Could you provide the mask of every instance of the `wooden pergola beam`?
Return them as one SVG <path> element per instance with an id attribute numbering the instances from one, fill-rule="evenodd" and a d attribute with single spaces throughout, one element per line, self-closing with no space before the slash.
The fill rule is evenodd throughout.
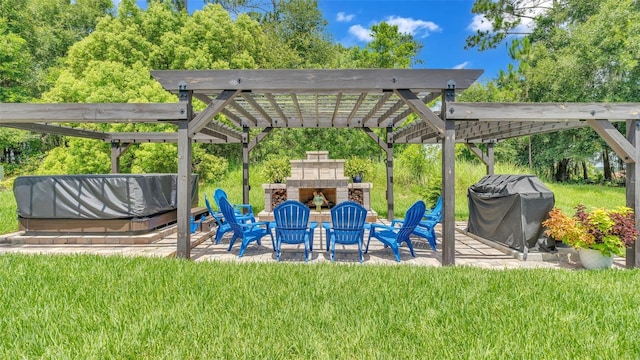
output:
<path id="1" fill-rule="evenodd" d="M 637 160 L 635 154 L 636 149 L 608 120 L 587 120 L 588 123 L 605 141 L 625 163 L 635 163 Z"/>
<path id="2" fill-rule="evenodd" d="M 0 122 L 8 124 L 19 123 L 42 123 L 59 122 L 72 123 L 77 122 L 84 123 L 88 122 L 97 123 L 145 123 L 166 120 L 179 120 L 186 119 L 187 114 L 184 104 L 178 103 L 144 103 L 140 104 L 126 103 L 46 103 L 3 103 L 0 107 Z"/>
<path id="3" fill-rule="evenodd" d="M 188 133 L 191 138 L 203 128 L 228 104 L 233 101 L 234 97 L 237 95 L 238 91 L 228 90 L 224 90 L 214 99 L 212 99 L 205 109 L 193 118 L 189 123 L 189 128 Z"/>
<path id="4" fill-rule="evenodd" d="M 421 91 L 442 90 L 450 80 L 455 80 L 457 89 L 467 89 L 485 71 L 473 69 L 351 69 L 349 70 L 171 70 L 151 71 L 152 76 L 166 89 L 173 92 L 178 92 L 181 81 L 186 81 L 188 89 L 196 92 L 207 91 L 214 89 L 222 90 L 229 89 L 257 92 L 341 91 L 345 92 L 356 91 L 381 91 L 400 88 Z"/>
<path id="5" fill-rule="evenodd" d="M 398 89 L 394 91 L 404 100 L 406 104 L 418 114 L 423 121 L 437 131 L 440 136 L 444 134 L 445 126 L 444 121 L 434 114 L 412 91 L 405 89 Z"/>
<path id="6" fill-rule="evenodd" d="M 640 119 L 640 103 L 460 103 L 456 102 L 454 106 L 448 109 L 447 119 L 456 120 L 482 120 L 537 121 L 552 121 L 602 119 L 617 120 Z"/>
<path id="7" fill-rule="evenodd" d="M 0 123 L 0 126 L 5 127 L 41 133 L 69 136 L 101 140 L 106 140 L 110 138 L 109 133 L 95 131 L 58 125 L 59 124 L 23 123 Z"/>

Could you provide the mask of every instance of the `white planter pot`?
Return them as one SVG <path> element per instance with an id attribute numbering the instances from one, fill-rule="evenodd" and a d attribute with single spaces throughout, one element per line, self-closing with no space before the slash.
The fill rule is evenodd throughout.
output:
<path id="1" fill-rule="evenodd" d="M 613 265 L 614 255 L 607 256 L 603 255 L 600 251 L 597 250 L 580 248 L 578 251 L 581 262 L 584 268 L 589 269 L 598 269 L 609 268 Z"/>

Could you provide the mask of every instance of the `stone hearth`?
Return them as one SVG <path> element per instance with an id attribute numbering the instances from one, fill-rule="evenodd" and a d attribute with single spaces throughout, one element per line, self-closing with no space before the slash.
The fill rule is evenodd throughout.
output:
<path id="1" fill-rule="evenodd" d="M 345 160 L 339 159 L 329 159 L 328 151 L 308 151 L 306 160 L 291 160 L 291 176 L 287 178 L 285 184 L 262 184 L 265 194 L 265 210 L 258 215 L 261 221 L 273 220 L 272 211 L 279 203 L 288 199 L 295 199 L 308 205 L 312 210 L 311 221 L 330 221 L 329 209 L 341 202 L 351 200 L 361 203 L 369 212 L 368 221 L 376 221 L 377 215 L 370 207 L 370 195 L 371 183 L 349 183 L 349 178 L 344 175 L 344 166 Z M 312 202 L 313 197 L 315 192 L 322 192 L 328 203 L 323 205 L 319 213 Z"/>

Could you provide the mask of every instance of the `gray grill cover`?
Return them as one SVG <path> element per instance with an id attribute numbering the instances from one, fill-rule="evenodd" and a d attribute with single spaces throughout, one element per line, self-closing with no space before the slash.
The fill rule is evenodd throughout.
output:
<path id="1" fill-rule="evenodd" d="M 469 216 L 468 231 L 483 238 L 498 242 L 525 253 L 530 249 L 535 248 L 546 251 L 555 251 L 555 241 L 546 237 L 541 222 L 547 218 L 554 205 L 554 195 L 535 175 L 487 175 L 468 189 Z"/>
<path id="2" fill-rule="evenodd" d="M 49 176 L 23 176 L 15 178 L 14 187 L 18 215 L 23 218 L 34 219 L 105 219 L 142 218 L 177 209 L 177 174 L 107 174 L 105 175 L 71 175 Z M 192 177 L 192 204 L 197 204 L 198 194 L 197 176 L 195 173 Z"/>

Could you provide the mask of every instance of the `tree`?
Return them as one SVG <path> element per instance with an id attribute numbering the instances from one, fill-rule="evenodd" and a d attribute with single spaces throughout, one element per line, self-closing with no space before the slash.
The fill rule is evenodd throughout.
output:
<path id="1" fill-rule="evenodd" d="M 9 30 L 5 19 L 0 18 L 0 57 L 0 102 L 20 102 L 28 100 L 31 95 L 30 87 L 33 80 L 31 76 L 30 65 L 33 60 L 29 52 L 26 40 Z"/>
<path id="2" fill-rule="evenodd" d="M 640 37 L 640 4 L 631 0 L 620 1 L 606 0 L 589 1 L 585 0 L 569 0 L 541 3 L 510 0 L 492 1 L 478 0 L 474 5 L 475 13 L 481 13 L 491 22 L 494 32 L 479 33 L 468 39 L 468 45 L 477 46 L 481 49 L 489 48 L 502 41 L 510 40 L 510 55 L 519 62 L 517 68 L 510 67 L 493 82 L 498 88 L 516 94 L 518 101 L 551 102 L 568 101 L 572 102 L 635 101 L 634 94 L 640 81 L 640 69 L 638 65 Z M 588 177 L 587 164 L 600 155 L 606 163 L 610 151 L 604 142 L 589 128 L 531 136 L 532 164 L 539 169 L 543 169 L 550 177 L 563 181 L 572 177 Z M 507 37 L 528 15 L 530 22 L 524 37 Z M 531 156 L 520 151 L 517 157 L 523 164 Z M 611 176 L 609 167 L 605 167 L 605 179 Z M 574 173 L 577 168 L 583 169 L 580 173 Z"/>
<path id="3" fill-rule="evenodd" d="M 92 32 L 99 18 L 110 13 L 113 6 L 111 0 L 78 0 L 74 1 L 54 0 L 2 0 L 0 4 L 0 12 L 4 26 L 0 24 L 0 34 L 7 33 L 12 34 L 26 41 L 22 50 L 27 52 L 23 56 L 28 56 L 30 63 L 23 71 L 27 71 L 30 77 L 24 83 L 29 85 L 23 90 L 29 97 L 36 97 L 49 86 L 47 77 L 51 68 L 57 65 L 60 58 L 66 55 L 69 47 Z"/>
<path id="4" fill-rule="evenodd" d="M 361 67 L 380 68 L 409 68 L 410 66 L 420 62 L 415 58 L 422 48 L 422 44 L 415 40 L 412 35 L 408 34 L 400 33 L 397 25 L 390 25 L 384 21 L 371 27 L 371 33 L 373 40 L 367 44 L 365 50 L 366 52 L 363 57 Z"/>
<path id="5" fill-rule="evenodd" d="M 479 27 L 475 34 L 470 36 L 466 40 L 465 49 L 476 47 L 482 51 L 493 48 L 511 36 L 521 36 L 530 34 L 531 31 L 528 25 L 536 20 L 539 15 L 552 8 L 550 4 L 556 5 L 561 1 L 557 0 L 525 0 L 476 0 L 473 5 L 471 12 L 477 14 L 475 20 L 488 25 Z"/>

